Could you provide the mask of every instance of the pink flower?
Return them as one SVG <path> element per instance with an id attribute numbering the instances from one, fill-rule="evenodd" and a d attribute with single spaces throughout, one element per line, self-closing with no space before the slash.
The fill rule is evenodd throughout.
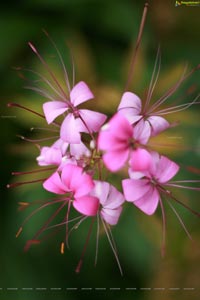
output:
<path id="1" fill-rule="evenodd" d="M 95 197 L 87 194 L 92 190 L 94 186 L 94 182 L 92 181 L 92 177 L 82 171 L 84 170 L 80 167 L 75 165 L 67 164 L 62 170 L 61 175 L 57 172 L 51 175 L 43 184 L 44 189 L 56 194 L 64 194 L 69 193 L 72 198 L 74 208 L 79 212 L 85 215 L 90 216 L 96 216 L 99 206 L 99 200 Z"/>
<path id="2" fill-rule="evenodd" d="M 131 92 L 125 92 L 122 97 L 121 101 L 118 107 L 118 111 L 124 115 L 128 120 L 131 124 L 133 124 L 143 122 L 143 126 L 146 132 L 149 132 L 149 137 L 154 136 L 167 129 L 171 125 L 162 117 L 154 114 L 157 114 L 149 111 L 151 110 L 145 110 L 147 109 L 142 110 L 142 106 L 141 99 L 135 94 Z"/>
<path id="3" fill-rule="evenodd" d="M 141 170 L 148 168 L 150 163 L 151 157 L 146 150 L 138 147 L 138 145 L 147 143 L 149 134 L 148 131 L 146 132 L 143 126 L 143 123 L 137 125 L 133 128 L 125 117 L 121 114 L 117 112 L 107 124 L 103 126 L 99 134 L 98 141 L 98 145 L 99 149 L 106 152 L 103 156 L 103 160 L 107 168 L 112 171 L 116 171 L 123 167 L 131 154 L 131 161 L 133 161 L 136 154 L 137 159 L 140 159 L 139 163 L 134 165 L 134 169 Z"/>
<path id="4" fill-rule="evenodd" d="M 91 195 L 97 197 L 99 200 L 101 205 L 100 210 L 100 214 L 103 219 L 109 224 L 111 225 L 115 225 L 117 224 L 122 211 L 122 205 L 125 201 L 124 197 L 115 187 L 108 183 L 103 181 L 94 181 L 95 185 L 94 189 L 92 190 Z"/>
<path id="5" fill-rule="evenodd" d="M 105 121 L 106 117 L 104 114 L 97 112 L 85 109 L 78 109 L 77 106 L 82 103 L 83 103 L 95 97 L 94 96 L 85 82 L 81 81 L 74 86 L 70 93 L 69 99 L 61 101 L 51 101 L 44 103 L 43 108 L 44 113 L 48 124 L 52 123 L 56 118 L 66 112 L 68 113 L 63 122 L 61 126 L 60 135 L 62 139 L 66 142 L 75 144 L 80 143 L 81 139 L 80 132 L 87 132 L 85 133 L 97 132 Z"/>
<path id="6" fill-rule="evenodd" d="M 160 199 L 160 195 L 164 190 L 164 186 L 168 184 L 169 180 L 176 175 L 179 170 L 179 166 L 174 162 L 170 160 L 164 156 L 160 156 L 156 153 L 152 153 L 153 162 L 148 171 L 140 174 L 132 172 L 130 172 L 131 179 L 126 179 L 122 181 L 123 190 L 126 200 L 132 203 L 146 214 L 151 216 L 155 211 L 158 205 Z"/>
<path id="7" fill-rule="evenodd" d="M 36 159 L 39 165 L 41 166 L 45 166 L 54 165 L 58 166 L 58 170 L 62 170 L 65 164 L 77 164 L 77 162 L 80 166 L 84 160 L 84 157 L 88 158 L 91 154 L 90 150 L 81 142 L 78 144 L 69 144 L 60 139 L 59 138 L 52 146 L 48 147 L 42 147 L 41 150 L 40 154 Z"/>

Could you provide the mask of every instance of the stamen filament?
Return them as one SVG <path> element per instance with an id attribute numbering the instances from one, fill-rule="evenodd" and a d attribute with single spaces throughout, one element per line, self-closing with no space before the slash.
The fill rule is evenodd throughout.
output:
<path id="1" fill-rule="evenodd" d="M 139 31 L 137 39 L 135 48 L 133 54 L 130 66 L 129 74 L 128 75 L 128 79 L 125 87 L 125 91 L 127 91 L 129 87 L 130 83 L 132 80 L 134 71 L 134 67 L 138 50 L 140 45 L 142 35 L 144 27 L 147 14 L 149 4 L 146 1 L 144 8 L 142 18 L 139 29 Z"/>

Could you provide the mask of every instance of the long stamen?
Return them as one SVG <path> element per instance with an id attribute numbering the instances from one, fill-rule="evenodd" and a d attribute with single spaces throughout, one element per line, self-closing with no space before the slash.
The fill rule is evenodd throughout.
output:
<path id="1" fill-rule="evenodd" d="M 175 187 L 186 189 L 197 191 L 200 191 L 200 187 L 196 187 L 186 186 L 178 184 L 173 183 L 169 182 L 171 183 L 166 184 L 166 186 L 170 186 Z M 197 182 L 199 182 L 198 180 Z"/>
<path id="2" fill-rule="evenodd" d="M 195 174 L 200 174 L 200 169 L 197 168 L 193 166 L 186 166 L 185 168 L 190 172 L 194 173 Z"/>
<path id="3" fill-rule="evenodd" d="M 45 116 L 33 110 L 21 105 L 17 103 L 8 103 L 7 106 L 10 107 L 17 107 L 23 109 L 36 115 L 44 119 L 46 119 Z M 54 122 L 51 123 L 56 126 L 60 126 L 60 124 L 54 121 Z"/>
<path id="4" fill-rule="evenodd" d="M 55 49 L 57 53 L 60 60 L 60 62 L 64 72 L 65 79 L 69 93 L 71 90 L 69 80 L 69 78 L 64 62 L 59 50 L 58 49 L 55 43 L 48 33 L 44 28 L 43 31 L 50 41 Z"/>
<path id="5" fill-rule="evenodd" d="M 38 232 L 35 234 L 32 240 L 28 241 L 24 248 L 24 251 L 28 251 L 28 250 L 30 247 L 32 243 L 32 241 L 38 240 L 38 238 L 40 235 L 44 230 L 53 220 L 64 207 L 65 206 L 67 202 L 64 202 L 48 219 Z"/>
<path id="6" fill-rule="evenodd" d="M 184 203 L 180 201 L 176 198 L 175 198 L 171 192 L 167 191 L 164 189 L 162 189 L 162 192 L 169 197 L 182 206 L 198 217 L 200 217 L 200 213 L 199 213 L 195 211 Z"/>
<path id="7" fill-rule="evenodd" d="M 76 273 L 80 273 L 81 268 L 83 263 L 83 259 L 88 245 L 92 231 L 93 226 L 95 218 L 92 218 L 92 221 L 90 225 L 88 233 L 85 244 L 84 245 L 83 251 L 82 252 L 81 257 L 75 271 Z"/>
<path id="8" fill-rule="evenodd" d="M 18 176 L 22 175 L 26 175 L 34 173 L 43 172 L 53 170 L 55 170 L 55 167 L 53 167 L 51 168 L 40 169 L 24 172 L 12 172 L 11 174 L 16 176 L 20 175 Z"/>
<path id="9" fill-rule="evenodd" d="M 50 226 L 45 229 L 46 230 L 48 230 L 58 227 L 65 225 L 66 225 L 66 221 Z M 71 223 L 80 219 L 82 220 L 84 218 L 81 216 L 77 217 L 76 217 L 72 219 L 67 221 L 69 223 Z M 69 238 L 69 235 L 68 236 Z"/>
<path id="10" fill-rule="evenodd" d="M 119 259 L 117 253 L 115 249 L 115 245 L 114 247 L 111 239 L 109 235 L 109 233 L 107 229 L 106 225 L 103 220 L 101 217 L 101 219 L 102 223 L 106 234 L 110 245 L 116 260 L 118 267 L 120 271 L 120 273 L 123 277 L 123 274 Z"/>
<path id="11" fill-rule="evenodd" d="M 36 75 L 51 88 L 54 93 L 55 91 L 55 95 L 56 94 L 65 101 L 67 100 L 65 99 L 67 98 L 63 97 L 63 95 L 58 92 L 58 91 L 46 77 L 38 72 L 30 69 L 25 69 L 27 68 L 21 70 L 23 71 L 27 71 L 31 73 Z M 31 82 L 33 81 L 28 81 Z"/>
<path id="12" fill-rule="evenodd" d="M 137 54 L 140 44 L 143 31 L 147 14 L 149 4 L 146 1 L 144 8 L 142 18 L 140 25 L 139 31 L 137 39 L 135 48 L 133 54 L 130 66 L 129 74 L 128 75 L 128 79 L 125 87 L 125 91 L 127 91 L 132 80 L 133 76 L 135 63 Z"/>
<path id="13" fill-rule="evenodd" d="M 144 107 L 144 111 L 145 113 L 147 109 L 149 104 L 155 87 L 159 76 L 161 63 L 160 48 L 160 46 L 159 45 L 157 52 L 155 63 L 153 71 L 151 80 L 148 91 L 147 96 Z M 158 68 L 156 76 L 155 81 L 154 80 L 156 69 L 156 68 L 158 64 Z"/>
<path id="14" fill-rule="evenodd" d="M 47 138 L 37 139 L 30 139 L 20 135 L 16 135 L 19 137 L 23 140 L 27 141 L 28 142 L 34 143 L 46 141 L 51 140 L 57 138 L 59 138 L 59 136 L 52 136 Z"/>
<path id="15" fill-rule="evenodd" d="M 154 111 L 172 95 L 184 81 L 196 71 L 200 69 L 200 65 L 198 65 L 189 72 L 190 73 L 185 74 L 186 72 L 186 68 L 188 67 L 185 67 L 185 69 L 181 77 L 178 82 L 169 89 L 158 101 L 157 100 L 153 106 L 152 104 L 151 110 L 150 108 L 149 113 L 152 113 Z"/>
<path id="16" fill-rule="evenodd" d="M 45 181 L 47 178 L 42 178 L 44 179 L 41 179 L 29 181 L 20 182 L 8 184 L 7 185 L 6 187 L 8 188 L 12 188 L 28 184 L 31 184 Z"/>
<path id="17" fill-rule="evenodd" d="M 16 235 L 16 237 L 18 237 L 22 231 L 23 229 L 23 228 L 28 221 L 38 212 L 44 208 L 50 205 L 65 201 L 66 201 L 66 197 L 65 199 L 56 199 L 58 200 L 53 199 L 52 201 L 49 201 L 45 203 L 41 206 L 33 211 L 31 214 L 26 217 L 19 229 Z M 20 202 L 19 204 L 24 206 L 27 207 L 31 204 L 33 203 Z M 37 204 L 35 201 L 33 204 Z"/>
<path id="18" fill-rule="evenodd" d="M 41 127 L 34 127 L 30 128 L 30 131 L 38 130 L 45 131 L 54 132 L 59 133 L 59 130 L 49 128 Z"/>
<path id="19" fill-rule="evenodd" d="M 97 264 L 98 255 L 99 243 L 99 234 L 100 230 L 99 221 L 99 214 L 97 214 L 97 227 L 96 240 L 96 244 L 95 259 L 95 267 Z"/>
<path id="20" fill-rule="evenodd" d="M 24 90 L 25 89 L 31 90 L 37 93 L 45 98 L 49 99 L 50 100 L 55 101 L 55 100 L 54 96 L 52 96 L 45 90 L 44 89 L 32 86 L 24 86 Z"/>
<path id="21" fill-rule="evenodd" d="M 165 256 L 166 246 L 166 219 L 164 207 L 161 198 L 160 200 L 160 204 L 162 215 L 162 219 L 163 221 L 162 226 L 163 224 L 162 233 L 162 241 L 161 254 L 163 258 Z"/>
<path id="22" fill-rule="evenodd" d="M 69 247 L 69 239 L 68 241 L 69 235 L 69 230 L 68 225 L 69 221 L 68 223 L 69 219 L 69 217 L 71 205 L 71 201 L 69 201 L 68 206 L 68 208 L 66 216 L 66 234 L 65 241 L 68 249 Z"/>
<path id="23" fill-rule="evenodd" d="M 178 220 L 180 223 L 182 227 L 186 233 L 189 238 L 189 239 L 193 240 L 183 221 L 182 219 L 176 210 L 170 202 L 170 201 L 167 200 L 168 205 L 169 205 L 175 214 L 178 219 Z"/>
<path id="24" fill-rule="evenodd" d="M 167 114 L 179 112 L 187 109 L 193 105 L 195 104 L 199 104 L 200 102 L 197 102 L 197 101 L 200 97 L 200 93 L 192 102 L 179 105 L 170 107 L 159 111 L 153 112 L 157 114 L 155 115 L 165 115 Z"/>
<path id="25" fill-rule="evenodd" d="M 54 81 L 61 92 L 65 98 L 66 100 L 67 98 L 67 96 L 65 92 L 56 78 L 50 68 L 46 62 L 39 53 L 30 41 L 29 43 L 28 43 L 30 47 L 33 51 L 38 57 L 47 70 Z"/>

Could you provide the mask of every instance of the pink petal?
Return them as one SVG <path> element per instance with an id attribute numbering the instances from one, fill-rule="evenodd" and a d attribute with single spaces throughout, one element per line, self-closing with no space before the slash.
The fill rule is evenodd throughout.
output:
<path id="1" fill-rule="evenodd" d="M 120 110 L 123 114 L 123 109 L 126 108 L 124 109 L 128 108 L 132 110 L 132 115 L 136 116 L 140 114 L 141 112 L 142 106 L 140 98 L 135 94 L 131 92 L 125 92 L 122 97 L 121 100 L 121 101 L 118 107 L 118 111 Z"/>
<path id="2" fill-rule="evenodd" d="M 102 205 L 104 209 L 113 209 L 117 208 L 121 205 L 122 205 L 125 200 L 123 194 L 118 191 L 115 187 L 111 185 L 107 182 L 103 181 L 93 181 L 95 182 L 95 186 L 91 192 L 90 194 L 96 197 L 100 200 L 100 204 Z"/>
<path id="3" fill-rule="evenodd" d="M 44 114 L 48 124 L 52 123 L 56 117 L 57 117 L 67 111 L 68 109 L 67 103 L 60 101 L 51 101 L 43 104 L 43 108 Z"/>
<path id="4" fill-rule="evenodd" d="M 151 129 L 150 125 L 148 121 L 144 121 L 143 119 L 141 120 L 135 125 L 134 130 L 134 136 L 135 140 L 142 144 L 146 144 L 148 141 L 150 137 L 151 133 Z"/>
<path id="5" fill-rule="evenodd" d="M 122 151 L 112 151 L 108 152 L 103 155 L 103 159 L 104 163 L 109 170 L 113 172 L 115 172 L 124 167 L 129 155 L 129 150 L 126 150 Z"/>
<path id="6" fill-rule="evenodd" d="M 108 209 L 115 209 L 122 205 L 123 204 L 125 200 L 123 194 L 118 191 L 114 186 L 110 185 L 109 195 L 103 205 L 100 199 L 100 203 L 104 206 L 104 211 L 106 211 Z"/>
<path id="7" fill-rule="evenodd" d="M 83 169 L 81 167 L 74 165 L 68 164 L 63 168 L 61 176 L 62 180 L 62 181 L 67 187 L 70 191 L 73 191 L 75 197 L 81 197 L 87 194 L 91 191 L 94 186 L 94 184 L 91 178 L 88 174 L 84 173 L 83 174 Z"/>
<path id="8" fill-rule="evenodd" d="M 129 139 L 133 137 L 133 129 L 126 118 L 121 114 L 117 112 L 107 124 L 103 126 L 98 138 L 98 145 L 101 150 L 116 150 L 129 147 Z"/>
<path id="9" fill-rule="evenodd" d="M 77 106 L 82 103 L 86 101 L 94 98 L 94 96 L 93 94 L 85 82 L 81 81 L 82 82 L 77 83 L 73 88 L 70 94 L 70 99 L 73 105 L 76 106 Z"/>
<path id="10" fill-rule="evenodd" d="M 148 119 L 149 122 L 151 126 L 151 135 L 154 136 L 165 130 L 170 127 L 170 125 L 163 117 L 157 116 L 150 116 Z"/>
<path id="11" fill-rule="evenodd" d="M 110 130 L 120 139 L 127 139 L 131 137 L 132 137 L 133 133 L 133 129 L 132 127 L 127 120 L 122 114 L 118 113 L 116 113 L 109 122 L 108 125 L 108 130 Z"/>
<path id="12" fill-rule="evenodd" d="M 107 223 L 111 225 L 115 225 L 117 224 L 122 211 L 122 207 L 121 206 L 116 209 L 112 210 L 113 209 L 105 209 L 103 208 L 100 213 L 100 214 L 102 217 Z"/>
<path id="13" fill-rule="evenodd" d="M 60 171 L 62 171 L 65 166 L 69 164 L 72 165 L 77 165 L 77 162 L 75 158 L 71 158 L 67 155 L 63 157 L 62 156 L 62 160 L 61 163 L 58 168 L 57 170 Z"/>
<path id="14" fill-rule="evenodd" d="M 41 166 L 52 165 L 59 165 L 61 163 L 62 159 L 62 154 L 60 150 L 52 147 L 42 147 L 42 148 L 40 156 L 37 157 L 38 164 Z"/>
<path id="15" fill-rule="evenodd" d="M 110 184 L 108 182 L 98 181 L 96 180 L 94 181 L 95 185 L 93 189 L 90 194 L 93 196 L 97 197 L 99 200 L 102 206 L 104 206 L 105 203 L 107 199 L 109 192 L 110 188 Z"/>
<path id="16" fill-rule="evenodd" d="M 160 183 L 165 183 L 167 182 L 176 175 L 179 170 L 180 167 L 177 164 L 166 157 L 165 156 L 161 156 L 158 166 L 156 171 L 155 176 Z"/>
<path id="17" fill-rule="evenodd" d="M 129 177 L 132 179 L 140 179 L 144 177 L 145 176 L 145 172 L 143 172 L 133 171 L 130 167 L 128 170 Z"/>
<path id="18" fill-rule="evenodd" d="M 88 196 L 82 196 L 84 197 L 77 198 L 73 201 L 73 205 L 76 210 L 82 214 L 88 216 L 95 216 L 97 214 L 99 206 L 99 202 L 98 198 L 90 196 L 86 195 Z"/>
<path id="19" fill-rule="evenodd" d="M 142 119 L 142 116 L 140 115 L 133 115 L 133 111 L 132 108 L 124 108 L 120 110 L 117 111 L 121 114 L 124 115 L 129 122 L 130 124 L 134 124 L 135 123 L 141 119 Z"/>
<path id="20" fill-rule="evenodd" d="M 71 143 L 80 143 L 81 139 L 76 120 L 73 115 L 71 113 L 67 115 L 67 116 L 64 120 L 61 126 L 60 133 L 61 139 L 66 142 Z"/>
<path id="21" fill-rule="evenodd" d="M 151 187 L 148 192 L 144 194 L 141 198 L 133 202 L 133 204 L 146 214 L 148 215 L 152 215 L 155 211 L 158 205 L 159 201 L 159 197 L 160 197 L 158 192 L 157 189 L 152 186 Z"/>
<path id="22" fill-rule="evenodd" d="M 71 144 L 70 147 L 70 151 L 71 155 L 75 157 L 77 159 L 79 159 L 84 156 L 89 157 L 91 154 L 90 150 L 81 142 L 79 143 L 81 144 Z"/>
<path id="23" fill-rule="evenodd" d="M 150 154 L 147 150 L 139 148 L 133 151 L 132 150 L 131 156 L 130 165 L 133 171 L 138 171 L 140 172 L 145 171 L 149 169 L 152 163 L 152 158 Z"/>
<path id="24" fill-rule="evenodd" d="M 56 194 L 64 194 L 68 191 L 67 187 L 63 184 L 59 175 L 57 172 L 54 172 L 45 182 L 44 180 L 43 186 L 46 190 Z"/>
<path id="25" fill-rule="evenodd" d="M 129 148 L 129 144 L 128 143 L 129 139 L 121 139 L 114 133 L 108 130 L 103 126 L 103 127 L 99 134 L 97 143 L 100 150 L 111 151 L 119 151 L 126 150 Z M 108 125 L 109 127 L 109 124 L 105 124 Z"/>
<path id="26" fill-rule="evenodd" d="M 58 139 L 52 146 L 52 147 L 60 149 L 60 150 L 63 156 L 64 154 L 65 156 L 68 147 L 69 145 L 70 144 L 65 142 L 61 139 Z"/>
<path id="27" fill-rule="evenodd" d="M 131 202 L 135 201 L 139 199 L 147 193 L 151 188 L 151 186 L 147 179 L 143 179 L 139 180 L 129 179 L 125 179 L 123 180 L 122 181 L 122 185 L 125 198 L 127 201 Z"/>
<path id="28" fill-rule="evenodd" d="M 105 121 L 107 117 L 104 114 L 97 112 L 85 109 L 80 109 L 79 112 L 81 117 L 80 119 L 84 121 L 83 124 L 83 130 L 80 131 L 87 132 L 97 132 L 103 124 Z M 85 125 L 86 123 L 86 127 Z"/>

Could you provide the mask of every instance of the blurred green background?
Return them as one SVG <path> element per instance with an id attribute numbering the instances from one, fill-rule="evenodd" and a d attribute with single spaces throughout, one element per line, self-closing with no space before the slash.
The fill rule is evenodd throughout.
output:
<path id="1" fill-rule="evenodd" d="M 190 241 L 171 210 L 166 205 L 167 223 L 167 232 L 166 255 L 162 258 L 160 252 L 162 236 L 162 223 L 160 211 L 151 217 L 146 216 L 130 205 L 126 205 L 118 225 L 113 231 L 124 275 L 121 276 L 105 234 L 100 234 L 98 262 L 94 268 L 95 244 L 95 228 L 86 254 L 81 273 L 75 275 L 75 269 L 80 257 L 89 226 L 87 222 L 71 235 L 70 250 L 61 255 L 60 250 L 61 234 L 53 236 L 38 246 L 33 246 L 27 254 L 23 252 L 24 243 L 33 236 L 39 223 L 48 218 L 48 212 L 44 211 L 27 224 L 19 238 L 14 237 L 23 220 L 33 208 L 28 211 L 18 211 L 18 201 L 33 201 L 47 197 L 40 185 L 6 190 L 6 184 L 14 181 L 11 171 L 22 171 L 36 168 L 35 157 L 38 153 L 36 147 L 19 139 L 16 134 L 31 136 L 30 131 L 31 127 L 44 125 L 43 121 L 25 112 L 5 106 L 9 102 L 19 102 L 40 111 L 44 99 L 33 92 L 22 88 L 28 83 L 22 80 L 15 69 L 21 67 L 42 71 L 42 67 L 27 43 L 31 40 L 43 56 L 51 61 L 53 68 L 57 69 L 55 63 L 55 53 L 50 42 L 42 31 L 43 27 L 47 30 L 57 45 L 71 73 L 70 52 L 72 52 L 76 69 L 76 81 L 85 80 L 96 94 L 96 99 L 89 105 L 96 110 L 105 111 L 110 117 L 115 111 L 126 83 L 131 56 L 136 39 L 144 3 L 144 1 L 124 0 L 27 0 L 1 4 L 0 17 L 0 36 L 1 40 L 0 55 L 0 78 L 1 163 L 1 201 L 0 218 L 1 222 L 0 277 L 0 299 L 55 299 L 75 299 L 93 297 L 100 299 L 104 297 L 111 299 L 161 299 L 186 299 L 196 296 L 200 291 L 200 220 L 180 206 L 175 205 L 195 241 Z M 181 75 L 187 61 L 189 70 L 199 63 L 200 43 L 200 7 L 175 7 L 175 1 L 149 1 L 150 6 L 131 88 L 135 92 L 142 98 L 149 84 L 158 46 L 160 43 L 162 59 L 160 76 L 154 95 L 155 100 L 162 95 Z M 200 169 L 199 156 L 200 137 L 199 132 L 199 107 L 197 105 L 185 112 L 173 115 L 169 120 L 182 122 L 181 126 L 173 129 L 159 138 L 159 143 L 175 144 L 175 147 L 161 147 L 161 152 L 177 159 L 183 168 L 180 177 L 188 179 L 199 179 L 199 173 L 190 173 L 184 168 L 190 165 Z M 171 103 L 177 99 L 187 102 L 192 100 L 199 92 L 199 73 L 197 72 L 184 83 L 172 98 Z M 199 193 L 185 191 L 176 191 L 176 196 L 196 210 L 200 212 Z M 120 180 L 116 175 L 111 177 L 114 184 Z M 35 288 L 48 288 L 40 292 Z M 66 288 L 78 288 L 78 290 L 66 290 Z M 95 290 L 95 288 L 108 288 L 105 290 Z M 31 292 L 23 288 L 34 288 Z M 18 290 L 6 290 L 10 288 L 18 288 Z M 54 291 L 50 288 L 63 288 Z M 82 288 L 93 288 L 90 291 Z M 126 288 L 137 288 L 130 291 Z M 26 79 L 32 74 L 26 74 Z M 114 291 L 109 288 L 119 288 Z"/>

